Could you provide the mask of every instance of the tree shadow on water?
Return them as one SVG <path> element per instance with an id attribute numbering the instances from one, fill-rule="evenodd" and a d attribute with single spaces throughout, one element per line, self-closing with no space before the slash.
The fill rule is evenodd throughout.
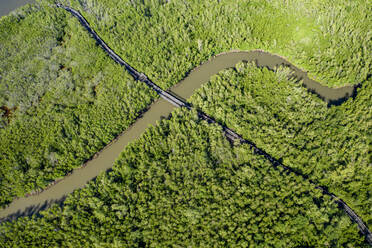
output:
<path id="1" fill-rule="evenodd" d="M 20 210 L 5 217 L 0 219 L 0 224 L 6 222 L 10 221 L 10 222 L 15 220 L 21 217 L 30 217 L 32 216 L 41 217 L 40 212 L 50 207 L 54 204 L 58 204 L 58 205 L 62 206 L 67 196 L 65 194 L 62 198 L 58 199 L 47 200 L 40 204 L 33 205 L 23 210 Z"/>

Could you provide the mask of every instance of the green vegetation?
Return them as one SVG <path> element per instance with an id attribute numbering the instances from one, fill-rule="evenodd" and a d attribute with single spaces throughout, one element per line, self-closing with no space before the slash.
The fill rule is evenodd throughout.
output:
<path id="1" fill-rule="evenodd" d="M 275 73 L 243 63 L 216 76 L 192 97 L 193 104 L 252 141 L 288 166 L 308 176 L 342 198 L 371 226 L 372 222 L 371 175 L 372 86 L 370 77 L 371 65 L 371 33 L 368 28 L 371 22 L 369 1 L 245 1 L 116 1 L 72 0 L 63 2 L 81 11 L 103 39 L 128 62 L 164 88 L 174 85 L 193 68 L 213 55 L 233 49 L 262 49 L 284 56 L 325 84 L 332 86 L 362 82 L 357 96 L 340 106 L 327 108 L 326 104 L 297 84 L 287 80 L 288 71 L 282 67 Z M 125 149 L 111 172 L 104 173 L 82 190 L 78 190 L 68 197 L 63 207 L 54 206 L 43 212 L 41 218 L 29 217 L 0 225 L 0 242 L 4 247 L 87 246 L 204 246 L 315 247 L 334 246 L 357 247 L 365 245 L 354 223 L 326 196 L 298 177 L 275 168 L 262 157 L 256 155 L 245 145 L 231 147 L 217 127 L 196 119 L 196 113 L 177 109 L 170 119 L 162 121 Z M 145 86 L 133 80 L 125 71 L 106 56 L 74 18 L 64 10 L 48 7 L 43 1 L 33 7 L 26 7 L 14 14 L 0 19 L 0 181 L 1 207 L 27 192 L 43 188 L 54 179 L 62 177 L 88 159 L 134 122 L 157 96 Z"/>
<path id="2" fill-rule="evenodd" d="M 299 177 L 273 168 L 271 164 L 261 156 L 254 155 L 248 146 L 244 145 L 232 147 L 222 134 L 220 127 L 198 120 L 196 113 L 183 109 L 176 109 L 169 120 L 163 120 L 155 127 L 151 127 L 137 140 L 129 145 L 120 156 L 112 171 L 100 175 L 96 180 L 89 183 L 86 188 L 76 191 L 68 197 L 63 208 L 55 206 L 42 213 L 42 218 L 21 218 L 12 223 L 5 223 L 0 226 L 0 242 L 5 247 L 165 247 L 171 246 L 194 247 L 323 247 L 364 247 L 363 238 L 358 235 L 356 226 L 351 224 L 349 219 L 332 201 Z"/>
<path id="3" fill-rule="evenodd" d="M 370 52 L 372 48 L 372 33 L 370 27 L 372 22 L 371 9 L 371 1 L 359 0 L 352 1 L 344 0 L 257 0 L 243 1 L 223 0 L 193 1 L 109 0 L 104 1 L 90 0 L 60 0 L 59 2 L 69 5 L 82 12 L 92 26 L 116 52 L 138 69 L 165 88 L 177 83 L 186 73 L 215 54 L 235 49 L 249 50 L 254 49 L 261 49 L 287 57 L 293 63 L 307 71 L 321 83 L 332 86 L 361 83 L 366 79 L 372 68 L 372 57 Z"/>
<path id="4" fill-rule="evenodd" d="M 282 159 L 284 164 L 300 172 L 319 184 L 328 187 L 330 191 L 343 199 L 371 226 L 372 222 L 372 200 L 371 196 L 372 184 L 371 150 L 372 124 L 372 79 L 367 80 L 358 91 L 358 95 L 354 100 L 350 99 L 341 106 L 327 108 L 325 103 L 298 84 L 287 79 L 289 71 L 285 68 L 281 68 L 275 73 L 266 69 L 258 69 L 254 64 L 240 63 L 236 67 L 222 72 L 215 76 L 192 96 L 191 101 L 194 105 L 220 122 L 231 128 L 277 159 Z"/>
<path id="5" fill-rule="evenodd" d="M 43 188 L 53 180 L 64 176 L 74 168 L 79 166 L 130 125 L 152 101 L 155 95 L 144 85 L 133 80 L 122 68 L 111 61 L 89 36 L 85 30 L 72 19 L 65 20 L 66 12 L 57 12 L 53 9 L 40 9 L 33 7 L 19 11 L 18 15 L 1 18 L 0 26 L 0 81 L 0 106 L 17 110 L 8 117 L 5 110 L 0 110 L 0 196 L 0 206 L 11 202 L 15 196 L 21 196 L 35 189 Z"/>

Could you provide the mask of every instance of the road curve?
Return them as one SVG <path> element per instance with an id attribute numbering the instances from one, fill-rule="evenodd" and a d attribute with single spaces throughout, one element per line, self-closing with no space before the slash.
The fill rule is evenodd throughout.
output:
<path id="1" fill-rule="evenodd" d="M 297 175 L 308 181 L 316 188 L 320 189 L 325 195 L 329 195 L 347 214 L 353 222 L 357 223 L 359 229 L 364 236 L 367 242 L 372 246 L 372 234 L 368 228 L 361 219 L 344 201 L 328 191 L 325 187 L 318 185 L 307 177 L 307 176 L 297 172 L 286 166 L 276 159 L 272 157 L 263 150 L 257 147 L 253 142 L 244 139 L 238 134 L 236 132 L 221 124 L 216 122 L 213 118 L 198 110 L 198 116 L 209 123 L 215 123 L 221 126 L 228 140 L 233 143 L 236 142 L 248 144 L 253 149 L 256 154 L 262 155 L 276 167 L 280 167 Z M 135 79 L 146 83 L 149 87 L 155 91 L 165 100 L 178 107 L 185 107 L 189 109 L 193 109 L 192 105 L 180 97 L 173 93 L 162 89 L 154 83 L 144 74 L 137 71 L 112 50 L 98 35 L 90 26 L 84 17 L 77 11 L 69 7 L 60 4 L 56 4 L 58 8 L 62 8 L 69 12 L 79 20 L 82 25 L 92 36 L 106 53 L 116 62 L 127 69 L 127 70 Z M 347 98 L 352 95 L 355 94 L 356 86 L 342 87 L 347 90 L 334 89 L 339 98 Z M 0 217 L 4 221 L 9 219 L 9 216 L 17 217 L 20 213 L 12 213 L 8 208 L 0 211 Z M 34 209 L 26 209 L 31 215 L 36 213 L 43 208 L 42 207 Z M 65 194 L 57 201 L 46 196 L 46 201 L 59 202 L 64 200 Z M 284 64 L 294 68 L 293 69 L 299 73 L 305 73 L 289 63 L 284 63 Z M 330 98 L 328 102 L 334 101 L 335 99 Z M 53 187 L 61 185 L 57 184 L 50 187 Z M 141 134 L 138 130 L 137 135 Z M 82 182 L 83 186 L 86 182 Z M 315 91 L 319 96 L 319 93 L 314 90 Z M 267 65 L 270 69 L 270 65 Z M 304 79 L 305 77 L 300 78 Z"/>

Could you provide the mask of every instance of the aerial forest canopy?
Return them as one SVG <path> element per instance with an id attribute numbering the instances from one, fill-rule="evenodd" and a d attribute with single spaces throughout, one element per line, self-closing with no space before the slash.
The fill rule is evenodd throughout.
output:
<path id="1" fill-rule="evenodd" d="M 356 95 L 341 105 L 331 107 L 288 77 L 287 68 L 279 68 L 274 72 L 243 62 L 215 76 L 191 97 L 192 103 L 287 165 L 327 188 L 347 202 L 363 219 L 367 225 L 372 226 L 372 161 L 371 157 L 372 135 L 372 95 L 371 76 L 372 62 L 371 2 L 367 0 L 296 1 L 266 0 L 237 1 L 227 0 L 215 1 L 59 0 L 62 4 L 78 9 L 108 45 L 125 60 L 164 89 L 176 84 L 194 68 L 215 55 L 225 51 L 260 49 L 283 56 L 319 82 L 330 87 L 360 84 Z M 183 110 L 176 110 L 170 120 L 163 120 L 158 127 L 151 127 L 143 137 L 126 148 L 111 172 L 101 175 L 84 189 L 78 190 L 67 199 L 64 207 L 55 206 L 43 213 L 43 218 L 21 218 L 13 223 L 2 224 L 0 228 L 0 244 L 22 244 L 24 236 L 37 247 L 43 244 L 58 245 L 67 240 L 66 246 L 82 243 L 127 245 L 152 244 L 159 246 L 174 244 L 196 246 L 207 244 L 218 246 L 235 243 L 243 247 L 251 242 L 264 246 L 360 246 L 363 238 L 357 234 L 357 229 L 332 201 L 295 176 L 276 171 L 260 156 L 252 154 L 246 146 L 230 147 L 216 126 L 209 126 Z M 25 6 L 0 19 L 0 206 L 4 207 L 17 197 L 43 189 L 81 165 L 136 121 L 158 96 L 144 84 L 135 80 L 104 53 L 77 20 L 64 10 L 55 8 L 52 0 L 38 0 L 36 4 Z"/>
<path id="2" fill-rule="evenodd" d="M 42 213 L 42 218 L 22 218 L 13 223 L 4 223 L 0 228 L 0 242 L 8 247 L 41 247 L 45 245 L 59 247 L 166 247 L 172 246 L 191 247 L 332 247 L 338 246 L 353 247 L 364 247 L 363 239 L 357 232 L 357 228 L 336 204 L 300 177 L 275 168 L 262 156 L 254 155 L 249 146 L 244 145 L 232 147 L 221 132 L 221 128 L 198 119 L 196 113 L 183 109 L 176 109 L 169 120 L 163 120 L 155 127 L 149 128 L 140 139 L 130 144 L 119 157 L 111 172 L 102 174 L 83 189 L 75 191 L 65 202 L 63 208 L 56 205 Z"/>
<path id="3" fill-rule="evenodd" d="M 288 68 L 278 68 L 275 73 L 264 69 L 258 69 L 254 64 L 240 63 L 236 67 L 222 72 L 215 76 L 192 96 L 191 102 L 206 113 L 212 115 L 221 123 L 235 130 L 245 138 L 251 141 L 275 158 L 281 158 L 283 163 L 296 171 L 307 176 L 320 185 L 327 186 L 331 192 L 337 192 L 337 196 L 347 201 L 354 210 L 359 213 L 368 224 L 372 226 L 372 199 L 370 195 L 372 187 L 372 175 L 371 158 L 369 154 L 371 148 L 372 108 L 371 96 L 372 88 L 372 79 L 368 80 L 358 92 L 358 97 L 339 106 L 326 107 L 326 103 L 322 101 L 293 80 L 288 80 Z"/>

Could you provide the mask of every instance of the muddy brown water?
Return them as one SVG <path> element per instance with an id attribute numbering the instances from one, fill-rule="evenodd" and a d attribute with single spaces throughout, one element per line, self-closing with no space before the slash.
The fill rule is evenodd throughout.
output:
<path id="1" fill-rule="evenodd" d="M 40 193 L 26 197 L 19 198 L 15 200 L 6 208 L 0 211 L 0 221 L 12 220 L 21 216 L 29 216 L 49 207 L 52 203 L 59 203 L 63 201 L 67 195 L 77 189 L 84 187 L 89 181 L 93 179 L 102 172 L 106 171 L 112 167 L 114 162 L 128 143 L 139 138 L 142 133 L 151 125 L 156 125 L 156 122 L 163 117 L 167 117 L 175 107 L 169 103 L 162 99 L 157 99 L 150 107 L 133 125 L 121 134 L 83 166 L 72 171 L 72 173 Z M 323 86 L 307 77 L 306 73 L 295 67 L 282 57 L 270 54 L 262 51 L 257 50 L 248 52 L 242 51 L 238 52 L 234 51 L 217 55 L 205 63 L 190 72 L 186 78 L 172 88 L 171 91 L 176 94 L 185 99 L 189 98 L 196 89 L 200 88 L 203 83 L 209 81 L 210 77 L 224 69 L 234 67 L 239 61 L 254 61 L 260 67 L 267 67 L 273 70 L 276 66 L 283 65 L 289 66 L 293 70 L 297 77 L 303 80 L 304 86 L 313 91 L 326 101 L 337 101 L 353 94 L 355 87 L 350 86 L 334 89 Z"/>
<path id="2" fill-rule="evenodd" d="M 271 54 L 261 50 L 255 50 L 253 51 L 233 51 L 217 55 L 207 62 L 193 70 L 186 78 L 172 88 L 172 92 L 186 99 L 190 97 L 196 89 L 197 89 L 212 76 L 224 69 L 234 67 L 239 61 L 255 62 L 258 67 L 265 67 L 272 70 L 281 65 L 289 67 L 293 72 L 293 74 L 297 79 L 302 80 L 304 86 L 310 91 L 316 94 L 325 101 L 330 102 L 334 102 L 341 101 L 354 94 L 357 86 L 355 85 L 336 88 L 330 88 L 319 83 L 307 77 L 307 73 L 298 68 L 280 56 Z"/>
<path id="3" fill-rule="evenodd" d="M 0 17 L 8 14 L 12 11 L 26 4 L 30 3 L 34 3 L 36 1 L 34 0 L 0 0 Z"/>

